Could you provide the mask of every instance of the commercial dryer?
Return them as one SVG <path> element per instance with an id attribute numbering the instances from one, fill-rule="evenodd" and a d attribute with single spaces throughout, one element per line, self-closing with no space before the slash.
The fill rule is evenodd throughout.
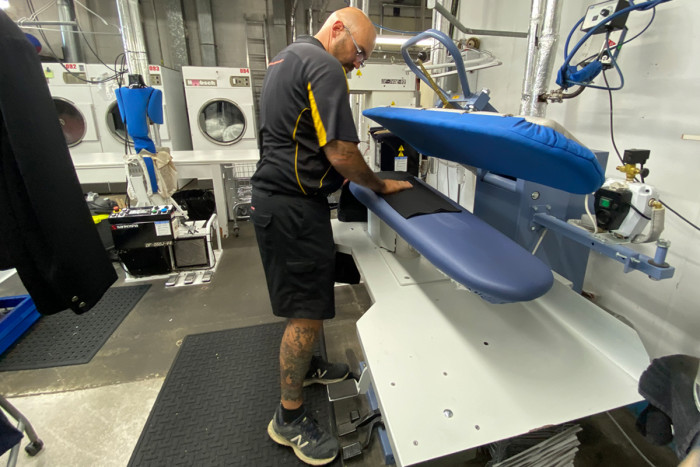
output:
<path id="1" fill-rule="evenodd" d="M 257 148 L 257 124 L 255 120 L 253 91 L 251 85 L 250 70 L 246 68 L 200 67 L 183 67 L 182 72 L 185 88 L 185 93 L 193 147 L 194 150 L 249 149 Z"/>
<path id="2" fill-rule="evenodd" d="M 63 67 L 60 63 L 42 63 L 44 74 L 57 111 L 59 120 L 71 155 L 102 152 L 90 88 L 87 80 L 86 65 L 78 63 L 65 63 Z"/>

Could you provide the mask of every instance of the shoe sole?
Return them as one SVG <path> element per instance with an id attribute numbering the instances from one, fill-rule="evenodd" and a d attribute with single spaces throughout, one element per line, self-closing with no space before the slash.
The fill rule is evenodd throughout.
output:
<path id="1" fill-rule="evenodd" d="M 267 429 L 268 434 L 272 440 L 281 445 L 291 447 L 296 455 L 301 461 L 311 465 L 321 466 L 326 465 L 333 461 L 337 457 L 337 453 L 332 457 L 324 459 L 317 459 L 311 458 L 303 454 L 296 444 L 289 441 L 287 439 L 276 433 L 273 426 L 273 422 L 271 419 Z"/>
<path id="2" fill-rule="evenodd" d="M 340 378 L 334 379 L 325 379 L 311 378 L 313 379 L 304 380 L 303 384 L 303 388 L 313 384 L 320 384 L 327 385 L 337 383 L 346 380 L 349 374 L 348 372 L 347 374 Z"/>

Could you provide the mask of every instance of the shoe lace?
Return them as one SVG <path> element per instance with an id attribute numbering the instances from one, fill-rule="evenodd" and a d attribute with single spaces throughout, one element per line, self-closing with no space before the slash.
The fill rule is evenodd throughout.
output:
<path id="1" fill-rule="evenodd" d="M 301 425 L 301 431 L 310 439 L 314 441 L 318 441 L 322 437 L 323 433 L 316 419 L 310 415 L 306 415 Z"/>

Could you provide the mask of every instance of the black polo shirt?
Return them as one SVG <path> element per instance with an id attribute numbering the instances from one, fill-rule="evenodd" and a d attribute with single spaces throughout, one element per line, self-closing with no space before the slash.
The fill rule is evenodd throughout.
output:
<path id="1" fill-rule="evenodd" d="M 260 131 L 261 159 L 252 180 L 254 187 L 277 193 L 304 195 L 323 195 L 332 193 L 341 186 L 343 178 L 330 164 L 322 148 L 332 140 L 359 142 L 349 103 L 349 89 L 345 72 L 339 61 L 324 49 L 320 41 L 310 36 L 303 36 L 282 51 L 270 63 L 263 85 L 260 104 Z"/>

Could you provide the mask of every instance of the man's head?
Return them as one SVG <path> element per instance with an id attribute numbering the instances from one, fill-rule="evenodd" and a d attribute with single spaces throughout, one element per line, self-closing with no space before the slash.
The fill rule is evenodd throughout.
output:
<path id="1" fill-rule="evenodd" d="M 356 8 L 348 7 L 336 11 L 330 15 L 315 37 L 322 43 L 326 50 L 339 60 L 347 72 L 360 67 L 373 51 L 375 45 L 376 33 L 370 20 L 362 11 Z"/>

